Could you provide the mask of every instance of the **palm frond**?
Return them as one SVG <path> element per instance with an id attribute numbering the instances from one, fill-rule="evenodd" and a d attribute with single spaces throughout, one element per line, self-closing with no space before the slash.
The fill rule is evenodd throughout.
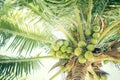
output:
<path id="1" fill-rule="evenodd" d="M 41 46 L 43 47 L 44 45 L 48 45 L 57 40 L 57 37 L 55 40 L 55 37 L 53 33 L 53 32 L 57 30 L 55 29 L 59 30 L 59 26 L 58 25 L 65 27 L 65 30 L 70 31 L 70 27 L 68 30 L 68 25 L 69 27 L 72 26 L 73 28 L 73 21 L 72 23 L 68 20 L 72 20 L 70 16 L 69 14 L 69 16 L 65 16 L 61 18 L 58 20 L 54 20 L 55 22 L 55 26 L 54 23 L 51 25 L 47 22 L 46 22 L 43 20 L 41 20 L 41 15 L 36 14 L 29 9 L 25 7 L 26 8 L 22 8 L 23 6 L 21 7 L 20 5 L 22 5 L 22 0 L 21 1 L 21 2 L 19 5 L 19 1 L 17 0 L 18 2 L 18 4 L 11 7 L 10 6 L 14 4 L 15 4 L 16 0 L 11 1 L 11 5 L 8 5 L 8 4 L 10 1 L 8 0 L 4 6 L 8 8 L 8 11 L 5 11 L 2 15 L 0 19 L 0 30 L 4 32 L 6 32 L 12 34 L 13 34 L 11 41 L 12 40 L 11 42 L 9 39 L 10 45 L 7 45 L 7 49 L 12 49 L 14 51 L 18 50 L 18 53 L 20 53 L 24 51 L 25 49 L 27 54 L 28 53 L 31 52 L 33 48 L 37 46 Z M 32 6 L 36 7 L 35 4 L 39 5 L 38 4 L 40 3 L 38 3 L 34 0 L 30 1 L 26 0 L 26 4 L 32 5 Z M 28 46 L 30 47 L 25 47 Z M 31 3 L 33 4 L 30 4 Z M 19 49 L 16 49 L 17 48 Z"/>
<path id="2" fill-rule="evenodd" d="M 51 1 L 45 0 L 40 1 L 42 0 L 38 1 L 39 0 L 29 0 L 31 1 L 27 0 L 18 0 L 20 1 L 16 0 L 13 0 L 12 7 L 14 6 L 15 7 L 26 8 L 30 10 L 34 13 L 41 17 L 41 19 L 43 19 L 47 21 L 48 22 L 52 22 L 50 21 L 55 22 L 53 21 L 55 18 L 59 18 L 58 17 L 66 15 L 70 13 L 71 12 L 72 12 L 71 6 L 76 2 L 74 1 L 68 1 L 70 0 L 64 1 L 53 1 L 49 0 Z"/>
<path id="3" fill-rule="evenodd" d="M 30 74 L 34 73 L 34 70 L 36 70 L 41 67 L 39 66 L 41 65 L 38 59 L 37 61 L 35 60 L 31 60 L 31 58 L 17 57 L 13 57 L 2 55 L 0 55 L 0 79 L 4 80 L 2 79 L 9 80 L 13 80 L 15 77 L 20 76 L 27 75 L 29 72 Z M 30 60 L 27 60 L 28 59 Z"/>
<path id="4" fill-rule="evenodd" d="M 116 67 L 119 71 L 120 69 L 120 63 L 114 63 L 115 69 Z"/>
<path id="5" fill-rule="evenodd" d="M 4 45 L 8 39 L 13 35 L 2 31 L 0 31 L 0 47 Z"/>
<path id="6" fill-rule="evenodd" d="M 5 2 L 5 0 L 0 0 L 0 11 L 1 11 L 3 6 Z"/>
<path id="7" fill-rule="evenodd" d="M 45 44 L 47 46 L 49 46 L 49 44 L 47 44 L 40 42 L 30 39 L 19 36 L 16 36 L 12 38 L 6 43 L 6 45 L 0 48 L 3 49 L 10 51 L 9 50 L 20 55 L 30 56 L 30 53 L 33 53 L 36 49 L 41 48 L 45 48 Z M 46 50 L 47 52 L 47 49 Z"/>
<path id="8" fill-rule="evenodd" d="M 107 5 L 106 10 L 114 10 L 120 8 L 120 1 L 118 0 L 109 0 L 108 4 Z"/>
<path id="9" fill-rule="evenodd" d="M 58 17 L 64 16 L 68 14 L 70 14 L 71 11 L 72 13 L 72 7 L 73 7 L 76 0 L 72 0 L 71 1 L 69 0 L 68 0 L 64 1 L 66 0 L 59 1 L 55 0 L 57 1 L 48 0 L 44 0 L 43 2 L 47 7 L 48 5 L 49 9 L 53 15 L 54 14 L 56 16 L 60 16 Z M 63 9 L 63 7 L 64 7 L 64 8 Z"/>
<path id="10" fill-rule="evenodd" d="M 18 50 L 15 48 L 19 46 L 18 52 L 20 53 L 24 50 L 26 50 L 26 52 L 31 52 L 34 47 L 39 46 L 44 47 L 42 46 L 47 44 L 49 46 L 50 43 L 51 45 L 51 41 L 55 41 L 54 36 L 52 32 L 54 28 L 52 26 L 48 26 L 48 24 L 44 25 L 45 24 L 43 20 L 43 22 L 39 22 L 39 20 L 40 18 L 28 11 L 27 12 L 25 8 L 24 10 L 18 9 L 14 9 L 16 10 L 11 9 L 11 11 L 1 16 L 0 23 L 0 31 L 5 32 L 3 33 L 8 33 L 13 35 L 11 40 L 12 40 L 12 41 L 8 47 L 7 49 L 13 48 L 12 49 L 13 51 Z M 24 14 L 28 14 L 27 16 Z M 4 39 L 3 41 L 5 41 Z M 28 24 L 29 23 L 31 24 Z"/>
<path id="11" fill-rule="evenodd" d="M 105 38 L 101 40 L 99 44 L 100 45 L 104 45 L 104 43 L 108 43 L 114 41 L 118 41 L 120 37 L 120 33 L 119 35 L 118 31 L 120 28 L 119 26 L 115 28 L 107 33 L 108 34 L 104 37 Z M 107 37 L 107 35 L 108 35 L 108 36 Z"/>
<path id="12" fill-rule="evenodd" d="M 107 11 L 104 12 L 104 17 L 103 15 L 104 21 L 106 21 L 106 24 L 109 24 L 113 21 L 120 19 L 120 8 L 116 9 Z"/>
<path id="13" fill-rule="evenodd" d="M 106 7 L 108 2 L 110 1 L 108 0 L 94 0 L 94 2 L 93 13 L 96 13 L 102 15 L 105 10 Z M 98 5 L 99 5 L 99 6 L 98 7 Z"/>
<path id="14" fill-rule="evenodd" d="M 39 21 L 39 17 L 37 17 L 34 15 L 30 14 L 30 12 L 25 10 L 11 10 L 7 15 L 3 15 L 0 22 L 0 26 L 1 30 L 5 31 L 9 31 L 7 32 L 12 31 L 9 33 L 13 33 L 14 35 L 14 33 L 21 36 L 30 37 L 33 39 L 39 40 L 41 41 L 45 41 L 44 38 L 48 38 L 45 40 L 51 39 L 53 35 L 51 34 L 50 34 L 53 28 L 52 27 L 44 26 L 43 28 L 44 22 L 42 23 L 43 22 L 39 23 L 36 23 Z M 26 13 L 27 15 L 27 16 L 25 15 Z M 51 37 L 46 37 L 49 36 L 50 36 Z M 39 37 L 39 39 L 36 38 Z M 32 24 L 27 24 L 30 23 Z M 33 18 L 33 22 L 32 20 Z M 49 32 L 49 35 L 48 34 Z"/>

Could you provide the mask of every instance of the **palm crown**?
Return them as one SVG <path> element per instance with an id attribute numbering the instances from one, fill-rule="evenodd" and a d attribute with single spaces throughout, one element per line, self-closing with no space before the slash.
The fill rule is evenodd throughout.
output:
<path id="1" fill-rule="evenodd" d="M 61 70 L 54 75 L 50 78 L 51 80 L 59 74 L 66 71 L 67 75 L 66 80 L 84 80 L 88 78 L 88 80 L 97 80 L 105 78 L 107 73 L 100 70 L 101 65 L 101 61 L 111 61 L 115 63 L 115 64 L 120 62 L 119 57 L 120 59 L 119 49 L 120 33 L 119 29 L 120 21 L 120 5 L 117 0 L 114 1 L 110 0 L 54 0 L 0 0 L 0 39 L 1 37 L 0 44 L 0 51 L 1 49 L 0 58 L 0 79 L 5 80 L 13 79 L 17 76 L 22 76 L 25 72 L 26 74 L 34 72 L 33 70 L 41 67 L 40 60 L 44 58 L 54 58 L 59 59 L 59 62 L 54 65 L 52 69 L 56 67 L 61 66 Z M 59 33 L 64 36 L 61 37 L 55 36 Z M 43 56 L 39 53 L 50 53 Z M 39 48 L 40 52 L 36 52 Z"/>

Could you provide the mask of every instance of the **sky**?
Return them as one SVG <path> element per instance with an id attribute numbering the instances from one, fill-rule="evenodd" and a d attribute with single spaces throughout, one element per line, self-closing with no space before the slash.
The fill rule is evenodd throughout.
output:
<path id="1" fill-rule="evenodd" d="M 109 73 L 108 78 L 107 80 L 120 80 L 120 69 L 116 68 L 115 65 L 114 65 L 111 63 L 106 64 L 108 65 L 104 65 L 102 69 L 107 72 Z"/>

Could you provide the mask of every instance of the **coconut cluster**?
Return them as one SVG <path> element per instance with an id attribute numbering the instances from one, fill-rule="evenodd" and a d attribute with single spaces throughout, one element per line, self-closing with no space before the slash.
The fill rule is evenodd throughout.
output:
<path id="1" fill-rule="evenodd" d="M 79 40 L 78 45 L 74 50 L 74 53 L 77 57 L 78 55 L 78 61 L 81 63 L 85 63 L 86 61 L 90 61 L 94 60 L 93 56 L 93 52 L 95 49 L 95 47 L 98 42 L 98 38 L 100 37 L 100 32 L 99 34 L 100 30 L 100 26 L 93 26 L 92 30 L 91 28 L 90 30 L 89 28 L 84 31 L 86 32 L 84 32 L 86 37 L 90 39 L 87 43 L 87 40 L 86 42 L 84 41 L 80 41 Z"/>
<path id="2" fill-rule="evenodd" d="M 91 49 L 90 48 L 92 47 L 88 47 L 92 45 L 86 45 L 88 44 L 84 41 L 80 41 L 79 40 L 78 45 L 74 50 L 74 56 L 75 54 L 78 58 L 78 60 L 80 63 L 84 63 L 88 60 L 92 60 L 93 59 L 93 55 Z"/>
<path id="3" fill-rule="evenodd" d="M 56 42 L 51 45 L 50 55 L 51 54 L 55 56 L 55 57 L 62 58 L 62 59 L 69 58 L 71 54 L 72 55 L 78 57 L 78 61 L 81 63 L 85 63 L 86 61 L 90 61 L 94 60 L 93 57 L 93 52 L 95 49 L 95 47 L 98 42 L 98 38 L 100 37 L 100 32 L 99 34 L 100 30 L 100 26 L 93 26 L 93 28 L 91 29 L 87 28 L 84 32 L 84 33 L 86 37 L 86 38 L 90 38 L 86 40 L 90 40 L 88 41 L 84 40 L 86 41 L 77 41 L 77 46 L 73 46 L 71 42 L 70 41 L 61 39 L 56 41 Z M 76 31 L 75 29 L 74 32 Z"/>
<path id="4" fill-rule="evenodd" d="M 73 52 L 73 48 L 71 46 L 69 41 L 65 40 L 59 40 L 57 41 L 51 45 L 51 47 L 50 54 L 51 54 L 59 58 L 69 58 L 70 54 Z"/>

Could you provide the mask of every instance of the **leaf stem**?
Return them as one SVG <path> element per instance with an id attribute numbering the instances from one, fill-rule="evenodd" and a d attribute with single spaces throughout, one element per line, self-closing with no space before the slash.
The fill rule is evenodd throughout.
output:
<path id="1" fill-rule="evenodd" d="M 89 12 L 88 10 L 87 20 L 88 26 L 91 27 L 91 20 L 92 14 L 91 16 L 92 12 L 93 4 L 93 0 L 89 0 L 88 4 Z"/>
<path id="2" fill-rule="evenodd" d="M 120 63 L 120 59 L 111 57 L 112 56 L 105 55 L 104 56 L 94 57 L 94 62 L 98 61 L 102 60 L 100 61 L 104 60 L 108 60 L 118 62 Z"/>
<path id="3" fill-rule="evenodd" d="M 65 27 L 61 27 L 59 28 L 60 30 L 61 31 L 66 35 L 68 39 L 72 41 L 74 45 L 77 45 L 77 43 L 74 39 L 64 28 Z"/>
<path id="4" fill-rule="evenodd" d="M 74 8 L 75 15 L 77 20 L 78 26 L 78 31 L 80 36 L 80 40 L 85 40 L 85 37 L 84 36 L 82 24 L 79 13 L 80 13 L 76 5 Z"/>
<path id="5" fill-rule="evenodd" d="M 17 59 L 19 58 L 15 59 L 10 58 L 12 59 L 2 59 L 1 58 L 0 63 L 8 63 L 21 62 L 26 62 L 33 61 L 37 61 L 41 59 L 54 58 L 56 57 L 53 56 L 39 56 L 41 57 L 28 58 L 23 58 Z"/>

